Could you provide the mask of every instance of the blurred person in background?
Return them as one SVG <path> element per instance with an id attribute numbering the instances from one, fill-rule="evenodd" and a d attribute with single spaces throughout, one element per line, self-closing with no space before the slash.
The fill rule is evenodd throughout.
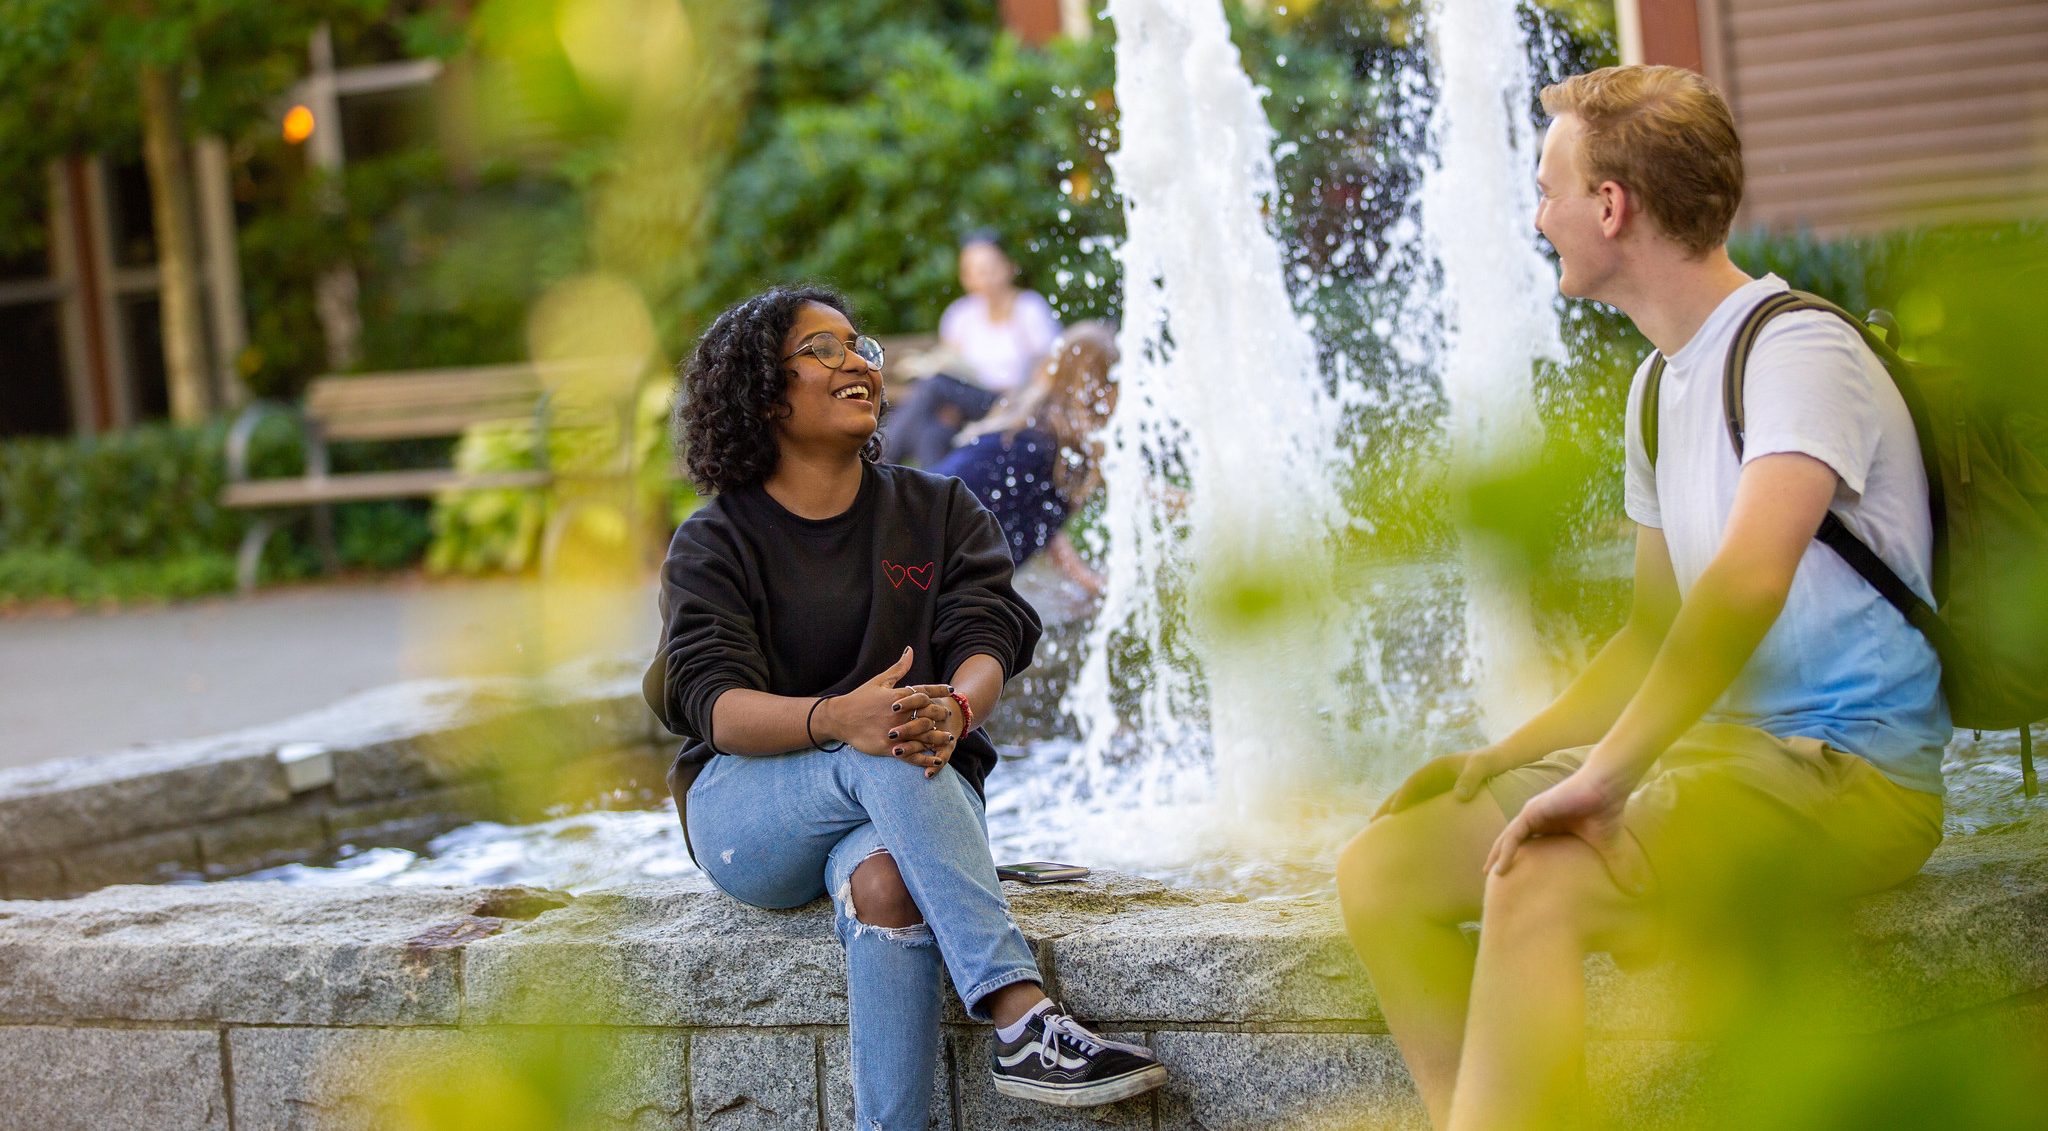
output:
<path id="1" fill-rule="evenodd" d="M 1076 325 L 1061 334 L 1026 386 L 1001 399 L 985 419 L 963 431 L 959 446 L 931 466 L 935 475 L 958 477 L 1001 524 L 1017 567 L 1043 549 L 1065 577 L 1093 596 L 1101 593 L 1102 577 L 1084 561 L 1063 529 L 1069 518 L 1086 503 L 1100 485 L 1100 443 L 1095 437 L 1115 407 L 1116 389 L 1111 373 L 1118 357 L 1112 327 L 1093 321 Z"/>
<path id="2" fill-rule="evenodd" d="M 1000 246 L 994 233 L 981 229 L 963 239 L 959 253 L 959 275 L 964 295 L 946 308 L 939 325 L 940 345 L 957 359 L 956 372 L 942 372 L 918 381 L 891 423 L 885 456 L 892 462 L 927 468 L 943 457 L 962 428 L 986 415 L 999 398 L 1021 389 L 1062 329 L 1049 303 L 1038 292 L 1016 286 L 1017 267 Z"/>
<path id="3" fill-rule="evenodd" d="M 1782 960 L 1781 927 L 1914 876 L 1943 837 L 1942 752 L 1951 732 L 1933 647 L 1880 593 L 1815 536 L 1831 512 L 1927 600 L 1933 549 L 1928 487 L 1912 420 L 1896 385 L 1854 327 L 1824 311 L 1789 312 L 1766 325 L 1745 365 L 1746 437 L 1739 460 L 1723 415 L 1722 371 L 1739 324 L 1788 286 L 1775 276 L 1752 278 L 1730 260 L 1725 243 L 1744 188 L 1741 146 L 1728 105 L 1702 76 L 1678 68 L 1624 66 L 1572 77 L 1541 94 L 1554 119 L 1543 144 L 1536 225 L 1559 255 L 1561 292 L 1617 306 L 1658 350 L 1636 372 L 1625 427 L 1625 507 L 1637 526 L 1633 604 L 1627 621 L 1556 701 L 1496 744 L 1428 762 L 1394 793 L 1340 858 L 1338 880 L 1347 925 L 1434 1124 L 1461 1129 L 1584 1125 L 1585 954 L 1605 950 L 1631 966 L 1656 955 Z M 1655 463 L 1644 446 L 1642 399 L 1656 359 L 1663 361 Z M 1461 925 L 1480 921 L 1476 954 Z"/>
<path id="4" fill-rule="evenodd" d="M 983 786 L 998 757 L 981 725 L 996 709 L 1004 684 L 1029 665 L 1041 631 L 1037 614 L 1013 590 L 1011 555 L 1000 526 L 959 481 L 878 462 L 882 349 L 854 328 L 842 297 L 822 288 L 777 288 L 725 311 L 706 332 L 682 371 L 676 430 L 690 476 L 710 501 L 677 529 L 662 572 L 660 646 L 642 684 L 648 703 L 684 744 L 668 777 L 693 858 L 719 890 L 753 907 L 795 908 L 830 893 L 846 958 L 853 1089 L 859 1126 L 924 1131 L 939 1060 L 942 977 L 948 973 L 970 1017 L 996 1025 L 993 1074 L 1001 1093 L 1071 1107 L 1111 1102 L 1158 1087 L 1166 1073 L 1147 1049 L 1101 1039 L 1048 1001 L 1030 946 L 1010 917 L 987 840 Z"/>

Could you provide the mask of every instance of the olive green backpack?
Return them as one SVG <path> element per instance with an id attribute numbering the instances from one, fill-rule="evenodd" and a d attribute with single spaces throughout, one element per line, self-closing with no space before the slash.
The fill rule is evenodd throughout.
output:
<path id="1" fill-rule="evenodd" d="M 2030 725 L 2048 717 L 2048 465 L 2016 435 L 2011 420 L 1957 374 L 1910 362 L 1897 353 L 1897 325 L 1881 310 L 1862 320 L 1819 296 L 1790 290 L 1760 302 L 1737 329 L 1724 369 L 1723 406 L 1728 436 L 1740 463 L 1744 437 L 1743 386 L 1746 361 L 1765 325 L 1786 312 L 1816 310 L 1833 314 L 1856 328 L 1891 376 L 1911 414 L 1928 479 L 1934 546 L 1932 608 L 1831 512 L 1825 517 L 1815 537 L 1835 551 L 1929 639 L 1942 663 L 1942 684 L 1955 726 L 1974 729 L 2020 729 L 2023 785 L 2030 798 L 2036 791 Z M 1666 361 L 1654 354 L 1640 408 L 1645 451 L 1654 468 L 1658 449 L 1658 393 Z"/>

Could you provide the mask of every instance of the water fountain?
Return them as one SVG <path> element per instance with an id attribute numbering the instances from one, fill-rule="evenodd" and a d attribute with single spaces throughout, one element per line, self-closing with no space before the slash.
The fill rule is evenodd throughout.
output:
<path id="1" fill-rule="evenodd" d="M 1442 266 L 1441 285 L 1418 297 L 1418 306 L 1438 303 L 1443 333 L 1438 369 L 1449 406 L 1450 445 L 1462 475 L 1506 474 L 1533 458 L 1542 436 L 1530 379 L 1534 362 L 1564 358 L 1555 312 L 1556 274 L 1531 239 L 1537 148 L 1532 124 L 1524 110 L 1532 99 L 1527 68 L 1500 63 L 1527 57 L 1513 0 L 1445 0 L 1433 9 L 1430 34 L 1440 93 L 1431 121 L 1441 164 L 1424 178 L 1421 200 L 1426 249 Z M 1525 579 L 1469 531 L 1463 541 L 1466 674 L 1489 738 L 1500 737 L 1549 701 L 1557 688 L 1538 641 Z"/>
<path id="2" fill-rule="evenodd" d="M 1126 206 L 1127 238 L 1118 255 L 1124 280 L 1119 407 L 1108 425 L 1104 525 L 1110 547 L 1107 590 L 1069 706 L 1086 725 L 1078 764 L 1091 789 L 1105 789 L 1121 766 L 1136 766 L 1142 778 L 1124 796 L 1151 805 L 1173 799 L 1172 776 L 1206 760 L 1233 813 L 1250 814 L 1312 777 L 1317 754 L 1336 740 L 1320 680 L 1273 678 L 1276 672 L 1309 673 L 1343 666 L 1328 612 L 1337 606 L 1328 539 L 1345 519 L 1331 470 L 1341 456 L 1339 405 L 1325 387 L 1309 327 L 1296 314 L 1264 212 L 1275 196 L 1272 129 L 1228 33 L 1221 6 L 1113 0 L 1106 9 L 1118 28 L 1116 96 L 1124 147 L 1110 159 Z M 1111 686 L 1120 681 L 1139 689 L 1122 711 Z M 1121 639 L 1141 645 L 1129 664 L 1118 664 Z"/>
<path id="3" fill-rule="evenodd" d="M 1298 842 L 1304 799 L 1386 784 L 1422 752 L 1387 751 L 1374 783 L 1338 780 L 1339 751 L 1362 741 L 1335 700 L 1384 694 L 1385 688 L 1340 682 L 1334 673 L 1363 670 L 1359 684 L 1386 680 L 1370 627 L 1376 612 L 1367 590 L 1342 580 L 1334 536 L 1353 520 L 1336 484 L 1373 439 L 1345 429 L 1345 406 L 1361 399 L 1356 377 L 1328 374 L 1318 362 L 1313 323 L 1296 312 L 1268 216 L 1276 203 L 1272 132 L 1258 90 L 1244 74 L 1220 4 L 1113 0 L 1122 148 L 1111 160 L 1125 207 L 1122 397 L 1107 430 L 1108 591 L 1068 706 L 1085 729 L 1061 810 L 1095 811 L 1110 855 L 1159 842 L 1161 829 L 1134 814 L 1167 812 L 1206 829 L 1233 828 Z M 1513 0 L 1448 0 L 1430 13 L 1438 94 L 1429 122 L 1440 162 L 1424 176 L 1416 238 L 1392 255 L 1441 264 L 1407 297 L 1403 344 L 1441 383 L 1453 456 L 1464 474 L 1492 475 L 1531 455 L 1541 434 L 1531 389 L 1532 362 L 1561 355 L 1548 265 L 1534 246 L 1529 78 Z M 1484 730 L 1500 734 L 1543 703 L 1553 690 L 1523 587 L 1484 543 L 1467 537 L 1462 557 L 1463 681 L 1475 691 Z M 1420 713 L 1420 704 L 1391 702 L 1384 709 Z"/>
<path id="4" fill-rule="evenodd" d="M 1003 769 L 988 812 L 998 857 L 1065 858 L 1207 884 L 1297 890 L 1322 884 L 1330 854 L 1380 792 L 1424 757 L 1467 740 L 1475 704 L 1485 730 L 1512 724 L 1549 691 L 1525 595 L 1483 545 L 1468 541 L 1458 568 L 1432 565 L 1399 594 L 1338 558 L 1337 543 L 1359 516 L 1342 486 L 1355 461 L 1385 459 L 1369 407 L 1390 395 L 1356 371 L 1319 361 L 1317 326 L 1290 294 L 1288 255 L 1274 235 L 1276 139 L 1259 90 L 1245 72 L 1219 0 L 1112 0 L 1122 149 L 1111 158 L 1128 225 L 1122 249 L 1121 395 L 1105 440 L 1107 591 L 1064 706 L 1082 730 L 1079 743 L 1041 737 Z M 1408 234 L 1380 258 L 1423 268 L 1379 277 L 1417 277 L 1388 336 L 1418 370 L 1461 464 L 1485 471 L 1523 455 L 1539 432 L 1529 383 L 1532 360 L 1557 354 L 1552 281 L 1528 225 L 1533 156 L 1526 57 L 1512 0 L 1446 0 L 1433 14 L 1435 66 L 1402 89 L 1439 92 L 1405 108 L 1428 113 L 1435 154 L 1403 155 L 1427 170 Z M 631 842 L 645 855 L 660 837 L 681 861 L 680 837 L 670 824 L 602 813 L 514 831 L 479 829 L 444 844 L 453 874 L 515 878 L 506 868 L 566 837 L 585 842 L 593 860 Z M 397 857 L 358 862 L 365 875 L 390 869 L 392 882 L 419 882 L 424 872 Z"/>

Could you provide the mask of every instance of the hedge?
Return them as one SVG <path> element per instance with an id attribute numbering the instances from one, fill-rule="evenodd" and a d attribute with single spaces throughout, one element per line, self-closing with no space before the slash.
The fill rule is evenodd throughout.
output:
<path id="1" fill-rule="evenodd" d="M 0 442 L 0 605 L 47 599 L 81 602 L 182 598 L 233 588 L 233 558 L 250 518 L 248 514 L 218 504 L 225 473 L 225 423 L 216 422 L 194 428 L 157 424 L 81 439 L 20 439 Z M 345 505 L 336 509 L 337 549 L 346 568 L 391 569 L 417 562 L 429 538 L 424 502 L 381 502 Z M 264 477 L 302 473 L 305 455 L 297 431 L 274 416 L 256 431 L 251 450 L 252 474 Z M 319 566 L 309 524 L 295 522 L 284 527 L 268 546 L 263 574 L 273 579 L 309 576 Z M 419 443 L 372 448 L 341 444 L 333 451 L 336 471 L 414 467 L 434 454 Z"/>

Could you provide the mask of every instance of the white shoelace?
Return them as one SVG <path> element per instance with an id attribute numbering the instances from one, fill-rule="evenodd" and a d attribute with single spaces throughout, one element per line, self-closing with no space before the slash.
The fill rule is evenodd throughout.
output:
<path id="1" fill-rule="evenodd" d="M 1048 1011 L 1043 1017 L 1044 1026 L 1039 1055 L 1042 1065 L 1049 1070 L 1059 1067 L 1058 1040 L 1065 1039 L 1083 1056 L 1100 1052 L 1104 1047 L 1094 1035 L 1064 1014 Z"/>

